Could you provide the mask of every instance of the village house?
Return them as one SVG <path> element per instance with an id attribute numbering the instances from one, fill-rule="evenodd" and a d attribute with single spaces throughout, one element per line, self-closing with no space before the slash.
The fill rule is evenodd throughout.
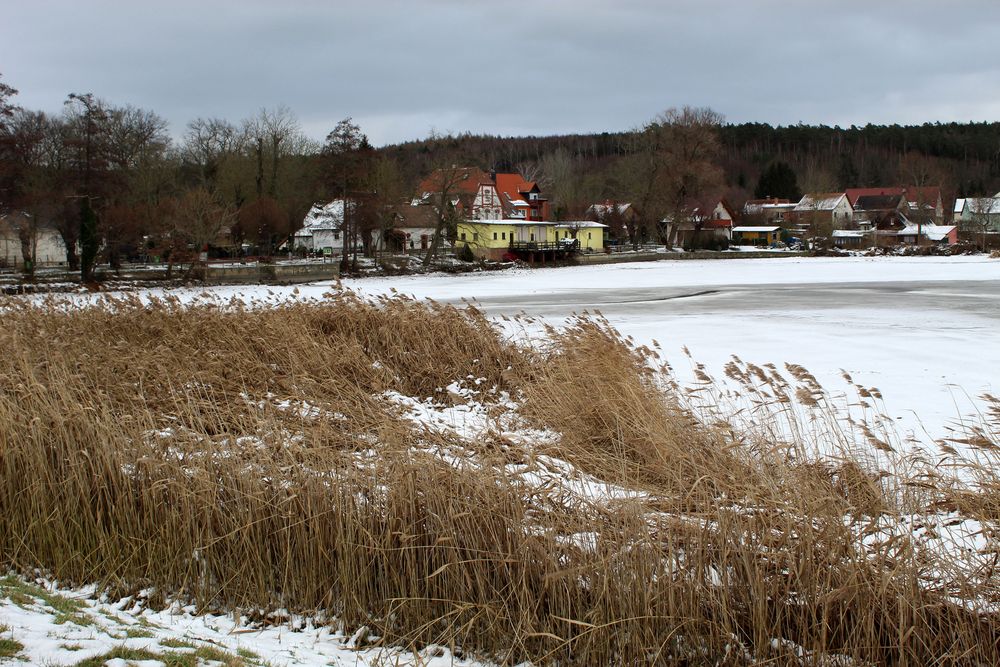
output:
<path id="1" fill-rule="evenodd" d="M 671 245 L 687 247 L 710 238 L 724 239 L 729 242 L 733 237 L 733 226 L 737 216 L 733 209 L 724 198 L 711 200 L 705 205 L 692 208 L 687 219 L 676 221 L 667 218 L 663 222 L 666 237 Z"/>
<path id="2" fill-rule="evenodd" d="M 845 192 L 852 207 L 856 209 L 858 199 L 862 197 L 879 196 L 903 196 L 906 205 L 902 210 L 911 218 L 915 218 L 918 214 L 922 214 L 926 220 L 935 222 L 939 224 L 944 221 L 944 206 L 940 187 L 935 186 L 849 188 Z"/>
<path id="3" fill-rule="evenodd" d="M 1000 247 L 1000 192 L 992 197 L 973 197 L 957 199 L 954 206 L 953 223 L 958 226 L 961 238 L 974 243 L 983 248 L 995 248 Z"/>
<path id="4" fill-rule="evenodd" d="M 907 216 L 909 206 L 904 194 L 861 195 L 855 199 L 853 224 L 843 227 L 845 231 L 858 229 L 864 233 L 861 244 L 868 246 L 872 245 L 889 246 L 898 242 L 897 233 L 909 223 Z M 846 239 L 846 234 L 834 235 L 839 239 Z M 840 243 L 840 247 L 851 247 L 851 244 Z"/>
<path id="5" fill-rule="evenodd" d="M 342 229 L 344 217 L 344 200 L 338 199 L 325 204 L 315 204 L 306 215 L 303 221 L 303 226 L 293 234 L 293 247 L 298 250 L 325 255 L 338 255 L 342 253 L 344 244 Z"/>
<path id="6" fill-rule="evenodd" d="M 1000 193 L 992 197 L 972 197 L 955 199 L 953 222 L 963 229 L 976 230 L 985 229 L 989 232 L 1000 232 Z"/>
<path id="7" fill-rule="evenodd" d="M 772 225 L 784 226 L 789 223 L 792 217 L 792 212 L 798 204 L 787 199 L 773 198 L 749 200 L 743 206 L 743 223 L 754 225 L 774 226 Z"/>
<path id="8" fill-rule="evenodd" d="M 427 251 L 438 225 L 438 216 L 435 208 L 428 205 L 417 205 L 403 204 L 393 208 L 395 221 L 391 229 L 387 230 L 385 242 L 387 249 L 393 252 Z"/>
<path id="9" fill-rule="evenodd" d="M 792 213 L 797 232 L 811 236 L 827 236 L 835 229 L 849 228 L 853 219 L 853 210 L 845 193 L 814 193 L 804 195 L 794 208 Z"/>
<path id="10" fill-rule="evenodd" d="M 425 205 L 440 206 L 440 194 L 445 193 L 449 202 L 463 218 L 478 220 L 497 220 L 510 216 L 504 205 L 504 201 L 493 177 L 486 172 L 475 167 L 462 167 L 460 168 L 438 169 L 423 179 L 418 187 L 418 195 L 411 203 L 415 206 Z"/>
<path id="11" fill-rule="evenodd" d="M 548 222 L 513 219 L 499 220 L 461 220 L 457 226 L 456 247 L 468 246 L 476 257 L 493 260 L 500 260 L 519 251 L 555 251 L 557 247 L 555 223 Z"/>
<path id="12" fill-rule="evenodd" d="M 550 217 L 549 202 L 541 193 L 537 182 L 524 180 L 518 173 L 496 173 L 493 179 L 495 190 L 499 194 L 504 216 L 510 219 L 519 219 L 529 221 L 548 221 Z"/>

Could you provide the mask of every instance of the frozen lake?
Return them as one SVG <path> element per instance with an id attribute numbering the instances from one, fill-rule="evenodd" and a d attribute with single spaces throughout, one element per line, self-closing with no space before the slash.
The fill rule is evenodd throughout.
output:
<path id="1" fill-rule="evenodd" d="M 979 257 L 951 258 L 811 258 L 748 260 L 671 261 L 578 268 L 547 269 L 454 277 L 437 276 L 347 281 L 348 286 L 370 294 L 397 291 L 449 302 L 473 299 L 490 315 L 526 313 L 557 324 L 574 313 L 597 309 L 621 331 L 642 345 L 657 340 L 682 381 L 694 379 L 683 346 L 718 379 L 732 354 L 757 365 L 795 363 L 808 368 L 832 394 L 847 392 L 842 370 L 848 372 L 856 382 L 881 390 L 887 411 L 904 432 L 925 440 L 942 436 L 958 416 L 974 414 L 979 394 L 1000 392 L 1000 261 Z"/>

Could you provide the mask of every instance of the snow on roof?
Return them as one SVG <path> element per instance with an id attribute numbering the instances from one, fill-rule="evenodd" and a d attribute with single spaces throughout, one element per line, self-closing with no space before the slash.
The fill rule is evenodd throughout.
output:
<path id="1" fill-rule="evenodd" d="M 966 205 L 966 209 L 969 214 L 982 214 L 995 215 L 1000 214 L 1000 197 L 970 197 L 965 200 Z"/>
<path id="2" fill-rule="evenodd" d="M 914 225 L 908 225 L 898 232 L 897 235 L 916 236 L 921 233 L 925 238 L 934 241 L 939 241 L 944 240 L 957 228 L 953 225 L 924 225 L 920 226 Z"/>
<path id="3" fill-rule="evenodd" d="M 794 209 L 796 211 L 834 210 L 847 195 L 843 193 L 817 193 L 804 195 Z"/>
<path id="4" fill-rule="evenodd" d="M 731 228 L 733 232 L 773 232 L 779 230 L 781 226 L 739 226 Z"/>
<path id="5" fill-rule="evenodd" d="M 966 200 L 965 198 L 958 198 L 955 202 L 953 212 L 957 214 L 961 214 L 965 206 Z"/>
<path id="6" fill-rule="evenodd" d="M 563 221 L 556 224 L 556 228 L 607 228 L 608 225 L 588 220 L 583 220 L 581 221 Z"/>
<path id="7" fill-rule="evenodd" d="M 845 230 L 839 229 L 837 230 L 833 230 L 832 234 L 834 238 L 862 238 L 865 234 L 865 232 L 860 230 Z"/>
<path id="8" fill-rule="evenodd" d="M 306 215 L 303 221 L 303 228 L 310 229 L 331 229 L 335 230 L 339 228 L 343 221 L 344 211 L 344 200 L 340 199 L 336 199 L 326 204 L 315 204 Z"/>

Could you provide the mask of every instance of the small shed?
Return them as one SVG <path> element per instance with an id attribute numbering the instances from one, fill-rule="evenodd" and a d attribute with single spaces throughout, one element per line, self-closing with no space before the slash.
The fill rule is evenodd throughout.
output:
<path id="1" fill-rule="evenodd" d="M 738 226 L 732 228 L 733 244 L 740 245 L 771 246 L 780 240 L 781 226 Z"/>

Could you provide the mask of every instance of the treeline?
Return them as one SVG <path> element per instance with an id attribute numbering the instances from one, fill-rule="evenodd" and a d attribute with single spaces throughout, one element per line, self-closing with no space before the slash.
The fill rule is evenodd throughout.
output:
<path id="1" fill-rule="evenodd" d="M 874 125 L 847 128 L 808 125 L 774 126 L 764 123 L 720 124 L 718 162 L 724 176 L 721 193 L 738 203 L 752 196 L 761 175 L 768 166 L 779 161 L 792 166 L 802 191 L 834 191 L 854 187 L 869 187 L 897 185 L 940 185 L 946 197 L 992 194 L 1000 190 L 1000 123 L 927 123 L 918 126 Z M 505 170 L 514 168 L 546 177 L 538 167 L 558 154 L 573 162 L 585 200 L 620 199 L 622 189 L 616 170 L 618 162 L 634 153 L 645 132 L 645 128 L 627 132 L 541 137 L 508 137 L 466 134 L 457 136 L 435 137 L 386 147 L 382 150 L 418 172 L 432 156 L 443 150 L 452 151 L 469 163 Z"/>

